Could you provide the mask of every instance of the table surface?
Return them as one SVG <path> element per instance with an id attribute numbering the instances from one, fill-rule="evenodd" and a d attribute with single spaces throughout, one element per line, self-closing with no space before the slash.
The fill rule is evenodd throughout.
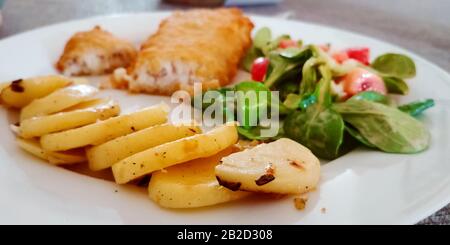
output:
<path id="1" fill-rule="evenodd" d="M 279 5 L 263 5 L 242 7 L 248 13 L 271 16 L 288 15 L 293 19 L 323 24 L 357 32 L 393 43 L 413 51 L 438 65 L 446 71 L 450 71 L 450 15 L 450 0 L 429 0 L 425 1 L 417 0 L 357 0 L 285 0 Z M 135 0 L 131 1 L 115 0 L 21 0 L 6 0 L 2 10 L 3 18 L 3 23 L 0 29 L 0 39 L 21 32 L 45 25 L 75 19 L 107 14 L 141 12 L 145 11 L 178 9 L 184 7 L 165 4 L 157 0 Z M 418 224 L 450 224 L 450 205 L 429 217 Z"/>

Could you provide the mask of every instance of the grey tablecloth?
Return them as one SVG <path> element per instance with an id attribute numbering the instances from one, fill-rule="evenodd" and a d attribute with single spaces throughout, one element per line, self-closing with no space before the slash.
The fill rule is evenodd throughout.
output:
<path id="1" fill-rule="evenodd" d="M 450 1 L 446 0 L 375 0 L 284 0 L 282 4 L 276 5 L 266 5 L 245 7 L 245 12 L 272 16 L 289 13 L 293 19 L 297 19 L 329 25 L 354 31 L 388 41 L 413 51 L 435 63 L 450 72 L 450 14 Z M 117 0 L 6 0 L 3 9 L 3 25 L 0 29 L 0 38 L 4 37 L 37 27 L 53 23 L 97 15 L 116 13 L 174 9 L 181 7 L 164 4 L 156 0 L 135 0 L 129 1 Z M 450 224 L 450 205 L 449 205 L 419 224 Z"/>

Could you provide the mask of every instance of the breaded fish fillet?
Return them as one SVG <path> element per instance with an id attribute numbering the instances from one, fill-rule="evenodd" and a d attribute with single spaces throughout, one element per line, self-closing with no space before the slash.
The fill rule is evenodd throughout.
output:
<path id="1" fill-rule="evenodd" d="M 236 74 L 240 60 L 251 44 L 251 31 L 254 25 L 238 8 L 222 8 L 220 9 L 202 9 L 180 12 L 176 12 L 171 16 L 162 21 L 156 34 L 152 35 L 142 46 L 135 63 L 127 70 L 128 88 L 134 92 L 144 92 L 157 94 L 170 95 L 177 90 L 181 89 L 192 93 L 194 82 L 201 82 L 204 89 L 221 87 L 228 84 Z M 115 87 L 124 87 L 123 79 L 124 70 L 116 72 L 112 80 Z"/>
<path id="2" fill-rule="evenodd" d="M 56 68 L 65 75 L 98 75 L 110 73 L 115 69 L 121 67 L 128 67 L 136 57 L 137 52 L 131 43 L 120 39 L 114 36 L 110 33 L 101 29 L 98 25 L 93 29 L 86 32 L 79 32 L 72 36 L 65 46 L 64 51 L 56 65 Z"/>

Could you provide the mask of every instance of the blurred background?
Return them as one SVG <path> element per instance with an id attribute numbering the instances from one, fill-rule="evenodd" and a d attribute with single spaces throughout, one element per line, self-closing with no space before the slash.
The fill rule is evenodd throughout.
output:
<path id="1" fill-rule="evenodd" d="M 354 31 L 399 45 L 422 56 L 450 72 L 450 0 L 315 0 L 168 0 L 162 1 L 154 0 L 15 0 L 0 0 L 0 39 L 28 30 L 54 23 L 99 15 L 165 10 L 184 9 L 196 6 L 238 5 L 243 8 L 246 13 L 278 17 L 317 23 Z M 450 206 L 448 206 L 421 223 L 423 224 L 450 224 Z"/>
<path id="2" fill-rule="evenodd" d="M 193 3 L 199 5 L 220 5 L 225 3 L 229 5 L 241 5 L 246 12 L 256 14 L 272 16 L 281 16 L 299 20 L 319 23 L 354 31 L 388 41 L 413 51 L 437 64 L 446 70 L 450 72 L 450 0 L 314 0 L 168 0 L 162 1 L 156 0 L 25 0 L 0 0 L 0 6 L 3 1 L 3 23 L 0 29 L 0 38 L 48 24 L 98 15 L 187 8 Z"/>

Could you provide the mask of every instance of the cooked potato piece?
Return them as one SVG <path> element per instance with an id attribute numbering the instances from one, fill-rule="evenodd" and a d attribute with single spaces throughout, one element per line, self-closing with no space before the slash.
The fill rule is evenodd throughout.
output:
<path id="1" fill-rule="evenodd" d="M 0 93 L 1 93 L 3 89 L 8 88 L 6 87 L 10 86 L 11 82 L 6 82 L 4 83 L 0 83 Z"/>
<path id="2" fill-rule="evenodd" d="M 88 79 L 80 77 L 71 77 L 72 84 L 78 85 L 81 84 L 89 85 L 90 83 L 90 81 Z"/>
<path id="3" fill-rule="evenodd" d="M 243 190 L 257 192 L 288 194 L 298 194 L 306 192 L 315 188 L 318 183 L 320 176 L 320 161 L 312 154 L 310 150 L 298 143 L 289 139 L 283 138 L 271 143 L 266 144 L 262 144 L 251 149 L 232 154 L 222 159 L 222 163 L 216 167 L 216 174 L 220 184 L 232 190 Z"/>
<path id="4" fill-rule="evenodd" d="M 112 168 L 115 179 L 117 183 L 122 184 L 126 183 L 132 180 L 161 169 L 195 159 L 207 157 L 214 155 L 237 142 L 238 136 L 235 125 L 224 125 L 204 134 L 199 134 L 154 147 L 129 157 L 113 165 Z"/>
<path id="5" fill-rule="evenodd" d="M 5 82 L 7 83 L 0 83 L 0 104 L 3 104 L 1 96 L 1 91 L 2 93 L 3 89 L 7 88 L 11 83 L 9 82 Z"/>
<path id="6" fill-rule="evenodd" d="M 220 186 L 215 176 L 215 166 L 218 165 L 221 158 L 232 153 L 232 148 L 230 147 L 225 150 L 217 154 L 210 157 L 193 160 L 189 162 L 173 166 L 166 169 L 166 171 L 158 171 L 152 174 L 148 189 L 150 198 L 161 206 L 168 208 L 192 208 L 208 206 L 228 202 L 248 196 L 249 192 L 232 191 Z"/>
<path id="7" fill-rule="evenodd" d="M 90 169 L 96 171 L 111 167 L 115 163 L 137 153 L 158 145 L 184 138 L 202 132 L 198 127 L 187 125 L 177 125 L 165 124 L 163 125 L 159 125 L 152 127 L 124 136 L 118 138 L 98 146 L 93 147 L 87 150 L 87 154 L 89 162 Z"/>
<path id="8" fill-rule="evenodd" d="M 30 139 L 25 139 L 17 138 L 17 142 L 19 147 L 33 155 L 49 162 L 56 165 L 71 164 L 86 162 L 86 158 L 85 153 L 83 149 L 79 149 L 63 152 L 50 152 L 43 150 L 40 145 L 38 140 Z"/>
<path id="9" fill-rule="evenodd" d="M 48 76 L 44 76 L 27 79 L 20 79 L 10 82 L 7 87 L 1 90 L 1 99 L 3 103 L 11 107 L 17 108 L 21 108 L 27 105 L 36 99 L 44 97 L 59 89 L 67 86 L 71 84 L 72 80 L 68 78 L 62 76 L 56 75 L 52 75 Z"/>
<path id="10" fill-rule="evenodd" d="M 47 115 L 55 113 L 71 107 L 88 100 L 92 100 L 98 92 L 97 88 L 87 85 L 82 84 L 80 85 L 75 85 L 65 88 L 58 90 L 43 98 L 35 100 L 21 110 L 20 121 L 34 117 Z"/>
<path id="11" fill-rule="evenodd" d="M 62 151 L 86 146 L 93 145 L 98 145 L 116 138 L 155 125 L 167 122 L 168 106 L 160 103 L 160 105 L 149 107 L 133 113 L 112 118 L 82 127 L 62 132 L 46 135 L 41 137 L 41 144 L 43 148 L 49 151 Z"/>
<path id="12" fill-rule="evenodd" d="M 48 134 L 76 128 L 97 122 L 99 120 L 104 120 L 116 116 L 120 113 L 120 108 L 118 104 L 112 100 L 96 100 L 84 103 L 72 108 L 76 110 L 65 112 L 61 112 L 56 114 L 31 118 L 25 120 L 20 123 L 19 133 L 22 138 L 28 138 L 39 137 Z"/>

